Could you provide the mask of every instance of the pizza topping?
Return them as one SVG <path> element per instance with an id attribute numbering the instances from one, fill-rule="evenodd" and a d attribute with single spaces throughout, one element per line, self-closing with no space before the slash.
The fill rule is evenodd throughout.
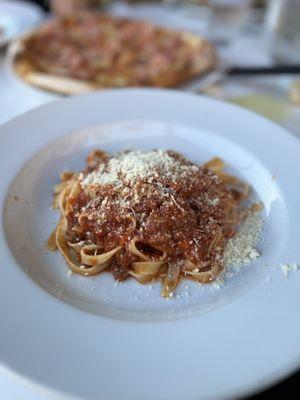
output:
<path id="1" fill-rule="evenodd" d="M 208 43 L 193 35 L 154 26 L 148 22 L 117 18 L 102 14 L 84 12 L 77 15 L 65 16 L 48 22 L 25 40 L 22 57 L 31 64 L 35 71 L 71 78 L 86 80 L 93 82 L 99 86 L 172 86 L 190 77 L 197 69 L 201 58 L 201 71 L 212 67 L 214 60 L 214 52 Z M 206 53 L 209 48 L 210 54 Z"/>

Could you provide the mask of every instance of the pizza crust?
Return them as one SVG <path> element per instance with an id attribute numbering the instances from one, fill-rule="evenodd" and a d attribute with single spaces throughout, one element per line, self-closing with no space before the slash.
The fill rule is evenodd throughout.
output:
<path id="1" fill-rule="evenodd" d="M 26 58 L 23 53 L 26 40 L 33 32 L 17 40 L 12 43 L 9 49 L 9 56 L 13 72 L 23 81 L 32 86 L 54 93 L 64 95 L 73 95 L 85 93 L 98 90 L 116 87 L 129 87 L 128 83 L 125 78 L 120 82 L 113 83 L 103 86 L 89 81 L 48 74 L 37 70 L 34 67 Z M 214 48 L 210 43 L 195 35 L 190 33 L 183 32 L 182 36 L 189 46 L 194 47 L 201 45 L 201 54 L 194 60 L 193 64 L 188 70 L 184 70 L 180 72 L 173 71 L 169 71 L 165 74 L 160 74 L 152 86 L 155 87 L 177 87 L 213 69 L 217 63 L 217 56 Z"/>
<path id="2" fill-rule="evenodd" d="M 35 70 L 33 66 L 21 55 L 24 47 L 23 43 L 29 35 L 20 39 L 14 41 L 11 45 L 8 52 L 9 59 L 14 73 L 23 81 L 32 86 L 61 95 L 75 95 L 90 92 L 99 88 L 92 84 L 92 83 L 71 78 L 62 77 L 48 74 Z"/>
<path id="3" fill-rule="evenodd" d="M 27 83 L 38 88 L 59 94 L 64 95 L 73 95 L 87 93 L 100 88 L 88 82 L 77 80 L 72 78 L 68 78 L 51 75 L 38 72 L 32 70 L 26 72 L 22 77 Z"/>

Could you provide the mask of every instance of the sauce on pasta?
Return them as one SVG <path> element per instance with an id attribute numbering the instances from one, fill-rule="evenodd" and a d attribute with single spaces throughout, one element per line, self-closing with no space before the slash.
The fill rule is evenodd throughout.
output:
<path id="1" fill-rule="evenodd" d="M 99 149 L 88 154 L 86 170 L 78 173 L 62 173 L 61 183 L 55 187 L 54 207 L 60 209 L 61 218 L 55 233 L 55 240 L 50 241 L 50 247 L 59 249 L 73 271 L 85 276 L 97 274 L 105 270 L 110 271 L 117 280 L 121 281 L 133 277 L 142 283 L 160 279 L 163 283 L 162 296 L 171 297 L 180 279 L 185 278 L 194 279 L 202 283 L 208 283 L 214 281 L 223 268 L 224 249 L 229 238 L 235 234 L 238 225 L 246 211 L 240 204 L 248 195 L 249 187 L 236 178 L 223 172 L 224 164 L 218 157 L 201 166 L 192 163 L 178 153 L 172 151 L 154 150 L 149 152 L 127 151 L 111 156 Z"/>

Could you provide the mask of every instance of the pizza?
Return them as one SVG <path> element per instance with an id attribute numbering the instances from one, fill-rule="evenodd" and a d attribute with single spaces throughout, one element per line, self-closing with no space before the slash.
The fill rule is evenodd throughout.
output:
<path id="1" fill-rule="evenodd" d="M 148 22 L 115 17 L 99 13 L 84 12 L 79 14 L 65 16 L 48 21 L 39 28 L 19 41 L 17 48 L 13 57 L 13 66 L 16 73 L 29 83 L 56 92 L 67 94 L 84 92 L 101 88 L 122 87 L 174 87 L 184 83 L 193 78 L 210 70 L 215 66 L 216 58 L 214 49 L 210 43 L 194 34 L 158 27 Z"/>

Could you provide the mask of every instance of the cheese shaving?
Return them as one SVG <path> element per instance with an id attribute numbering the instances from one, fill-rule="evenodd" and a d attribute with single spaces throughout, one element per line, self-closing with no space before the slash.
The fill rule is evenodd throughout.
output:
<path id="1" fill-rule="evenodd" d="M 290 272 L 292 271 L 296 271 L 300 269 L 300 265 L 295 263 L 289 263 L 285 264 L 280 264 L 281 268 L 282 271 L 286 278 L 288 278 Z"/>

